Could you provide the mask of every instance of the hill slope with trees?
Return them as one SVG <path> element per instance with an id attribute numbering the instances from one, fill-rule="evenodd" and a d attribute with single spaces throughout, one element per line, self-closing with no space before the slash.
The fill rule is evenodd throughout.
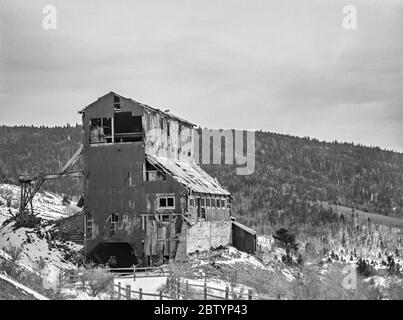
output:
<path id="1" fill-rule="evenodd" d="M 307 138 L 303 138 L 260 131 L 256 133 L 256 164 L 254 174 L 247 176 L 236 176 L 235 165 L 203 165 L 204 169 L 215 177 L 233 193 L 236 199 L 233 204 L 234 212 L 246 222 L 270 222 L 297 216 L 301 219 L 310 219 L 309 214 L 318 202 L 322 201 L 386 215 L 403 218 L 403 154 L 372 147 L 335 142 L 329 143 Z M 82 127 L 77 125 L 61 127 L 30 127 L 26 126 L 14 127 L 0 126 L 0 182 L 18 184 L 18 175 L 25 172 L 32 173 L 42 172 L 49 173 L 57 172 L 78 148 L 82 140 Z M 44 183 L 43 188 L 62 194 L 78 195 L 82 192 L 80 179 L 64 178 Z M 318 214 L 324 211 L 317 209 Z M 82 164 L 78 162 L 77 169 Z"/>

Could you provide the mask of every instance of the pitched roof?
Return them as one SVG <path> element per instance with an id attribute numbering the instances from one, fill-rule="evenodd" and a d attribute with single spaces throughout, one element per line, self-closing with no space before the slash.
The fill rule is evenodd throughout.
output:
<path id="1" fill-rule="evenodd" d="M 212 177 L 202 169 L 195 163 L 188 163 L 182 162 L 168 158 L 147 154 L 146 159 L 157 168 L 173 177 L 177 181 L 194 192 L 211 194 L 231 196 L 231 193 L 223 188 L 216 179 Z"/>
<path id="2" fill-rule="evenodd" d="M 168 117 L 187 124 L 191 126 L 195 127 L 196 125 L 192 123 L 169 112 L 165 112 L 157 108 L 152 107 L 148 105 L 137 101 L 133 99 L 124 97 L 112 91 L 99 98 L 98 99 L 82 109 L 78 113 L 80 114 L 85 113 L 85 110 L 93 105 L 99 100 L 111 94 L 130 101 L 137 104 L 138 105 L 149 111 L 159 113 Z"/>
<path id="3" fill-rule="evenodd" d="M 232 224 L 236 226 L 253 235 L 256 235 L 257 234 L 256 231 L 236 221 L 232 221 Z"/>

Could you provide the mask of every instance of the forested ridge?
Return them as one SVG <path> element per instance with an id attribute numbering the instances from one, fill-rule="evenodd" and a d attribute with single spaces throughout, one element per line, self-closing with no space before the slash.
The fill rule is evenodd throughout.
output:
<path id="1" fill-rule="evenodd" d="M 256 134 L 256 162 L 254 174 L 246 176 L 236 175 L 235 165 L 203 165 L 204 169 L 214 176 L 235 195 L 233 209 L 236 214 L 251 222 L 266 222 L 299 216 L 299 219 L 309 219 L 311 210 L 323 211 L 315 208 L 317 202 L 324 201 L 356 208 L 366 211 L 403 218 L 403 154 L 372 147 L 336 142 L 330 143 L 308 138 L 304 138 L 259 131 Z M 61 127 L 36 127 L 22 126 L 16 127 L 0 126 L 0 182 L 18 183 L 18 175 L 25 172 L 32 173 L 42 172 L 47 173 L 57 172 L 74 153 L 82 142 L 82 127 L 77 125 Z M 80 179 L 64 178 L 46 182 L 44 188 L 61 194 L 76 195 L 81 193 Z"/>

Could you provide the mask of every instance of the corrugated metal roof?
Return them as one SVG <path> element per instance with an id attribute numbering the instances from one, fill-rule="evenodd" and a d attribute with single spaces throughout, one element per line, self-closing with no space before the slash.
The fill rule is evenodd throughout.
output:
<path id="1" fill-rule="evenodd" d="M 247 232 L 253 235 L 257 234 L 256 233 L 256 231 L 236 221 L 232 221 L 233 224 Z"/>
<path id="2" fill-rule="evenodd" d="M 171 176 L 180 183 L 189 188 L 193 191 L 201 193 L 222 195 L 231 196 L 231 193 L 224 189 L 217 180 L 212 177 L 202 169 L 195 163 L 186 163 L 175 160 L 169 158 L 146 154 L 146 159 L 154 166 Z"/>

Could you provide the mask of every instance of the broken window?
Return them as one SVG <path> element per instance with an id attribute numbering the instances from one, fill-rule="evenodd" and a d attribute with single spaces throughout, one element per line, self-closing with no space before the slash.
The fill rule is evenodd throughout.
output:
<path id="1" fill-rule="evenodd" d="M 92 215 L 87 215 L 86 218 L 86 236 L 87 238 L 91 238 L 92 237 L 93 223 L 93 219 Z"/>
<path id="2" fill-rule="evenodd" d="M 174 209 L 175 207 L 175 199 L 172 195 L 171 197 L 159 197 L 158 200 L 158 208 L 167 209 Z"/>
<path id="3" fill-rule="evenodd" d="M 121 109 L 120 106 L 120 97 L 116 96 L 114 96 L 114 108 L 115 110 L 119 110 Z"/>
<path id="4" fill-rule="evenodd" d="M 193 198 L 190 198 L 189 202 L 189 206 L 192 208 L 194 208 L 195 204 L 195 202 Z"/>
<path id="5" fill-rule="evenodd" d="M 110 225 L 110 236 L 111 236 L 115 235 L 117 230 L 118 216 L 117 214 L 112 214 L 108 217 L 107 222 L 109 221 Z"/>
<path id="6" fill-rule="evenodd" d="M 90 132 L 89 137 L 90 141 L 89 142 L 90 144 L 97 143 L 108 143 L 112 142 L 112 119 L 110 118 L 94 118 L 90 120 Z"/>
<path id="7" fill-rule="evenodd" d="M 145 168 L 146 172 L 145 177 L 146 180 L 144 181 L 161 181 L 166 180 L 166 179 L 165 175 L 161 172 L 156 169 L 153 165 L 148 162 L 150 161 L 146 161 L 146 165 Z"/>
<path id="8" fill-rule="evenodd" d="M 220 200 L 218 197 L 216 200 L 216 207 L 219 208 L 220 208 Z"/>
<path id="9" fill-rule="evenodd" d="M 116 112 L 114 115 L 114 138 L 115 142 L 133 142 L 142 141 L 142 116 L 133 116 L 131 112 Z"/>

